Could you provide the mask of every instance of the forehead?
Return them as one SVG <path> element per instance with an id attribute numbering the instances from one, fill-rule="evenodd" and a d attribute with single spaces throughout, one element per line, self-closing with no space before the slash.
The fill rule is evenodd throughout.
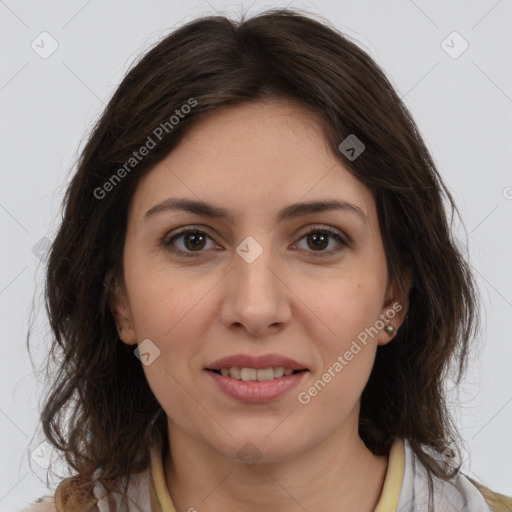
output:
<path id="1" fill-rule="evenodd" d="M 141 218 L 149 208 L 169 197 L 184 197 L 227 206 L 240 218 L 246 215 L 266 215 L 275 206 L 280 209 L 283 205 L 320 199 L 343 199 L 354 203 L 370 216 L 374 207 L 373 194 L 357 179 L 329 149 L 317 118 L 305 107 L 292 100 L 272 99 L 227 107 L 212 114 L 194 125 L 174 150 L 140 180 L 131 205 L 131 213 Z"/>

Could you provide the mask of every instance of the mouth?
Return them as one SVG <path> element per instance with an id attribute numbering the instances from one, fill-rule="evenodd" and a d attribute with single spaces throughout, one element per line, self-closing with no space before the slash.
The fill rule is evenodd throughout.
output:
<path id="1" fill-rule="evenodd" d="M 278 354 L 270 353 L 263 355 L 256 355 L 240 353 L 228 356 L 209 363 L 204 369 L 212 371 L 225 377 L 230 377 L 234 379 L 248 381 L 263 381 L 275 379 L 310 370 L 305 364 L 296 361 L 288 357 Z"/>
<path id="2" fill-rule="evenodd" d="M 205 373 L 210 376 L 217 388 L 226 395 L 236 400 L 250 404 L 268 402 L 282 398 L 298 386 L 305 377 L 309 370 L 305 369 L 286 369 L 282 367 L 257 369 L 253 368 L 232 367 L 219 369 L 205 368 Z"/>

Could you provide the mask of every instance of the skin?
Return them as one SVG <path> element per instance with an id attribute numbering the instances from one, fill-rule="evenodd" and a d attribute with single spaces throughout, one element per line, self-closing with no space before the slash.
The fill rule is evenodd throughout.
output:
<path id="1" fill-rule="evenodd" d="M 365 329 L 371 326 L 397 302 L 403 307 L 390 322 L 398 330 L 406 314 L 406 299 L 388 274 L 374 197 L 370 190 L 356 179 L 330 151 L 312 113 L 288 99 L 273 99 L 228 107 L 199 122 L 170 154 L 141 179 L 130 205 L 123 262 L 124 274 L 112 290 L 111 305 L 123 342 L 133 345 L 149 338 L 161 352 L 144 370 L 152 390 L 168 416 L 170 451 L 163 460 L 167 485 L 177 510 L 219 511 L 224 510 L 265 511 L 372 511 L 378 502 L 387 469 L 387 457 L 373 456 L 358 435 L 359 399 L 370 375 L 378 345 L 384 345 L 393 338 L 382 329 L 306 406 L 298 403 L 297 394 L 310 388 Z M 237 353 L 261 354 L 276 353 L 292 358 L 310 368 L 298 387 L 277 400 L 247 405 L 222 393 L 204 369 L 215 359 Z M 350 211 L 325 211 L 277 222 L 276 212 L 291 203 L 329 198 L 342 199 L 359 207 L 366 215 L 366 222 Z M 147 210 L 170 197 L 201 199 L 233 211 L 230 219 L 214 219 L 183 211 L 164 211 L 144 219 Z M 209 236 L 198 247 L 184 236 L 174 241 L 174 247 L 200 256 L 194 257 L 179 256 L 162 244 L 183 227 L 196 227 Z M 347 247 L 330 236 L 319 249 L 306 235 L 310 227 L 333 228 L 351 242 Z M 249 264 L 236 253 L 237 246 L 249 235 L 264 249 L 261 255 Z M 256 446 L 261 457 L 255 465 L 246 465 L 236 455 L 248 442 Z"/>

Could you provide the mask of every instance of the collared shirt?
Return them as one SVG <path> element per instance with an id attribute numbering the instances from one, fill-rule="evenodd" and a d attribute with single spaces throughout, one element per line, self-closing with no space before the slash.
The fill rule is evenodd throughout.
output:
<path id="1" fill-rule="evenodd" d="M 429 512 L 429 489 L 426 469 L 416 455 L 407 440 L 396 438 L 390 450 L 387 470 L 381 494 L 374 512 Z M 91 510 L 97 512 L 141 512 L 176 512 L 166 484 L 163 461 L 162 442 L 155 442 L 151 450 L 151 467 L 140 473 L 130 475 L 130 484 L 128 488 L 128 509 L 121 507 L 120 494 L 106 495 L 102 486 L 98 483 L 94 488 L 94 495 L 96 503 Z M 438 512 L 512 512 L 512 498 L 491 491 L 461 473 L 448 482 L 433 476 L 433 511 Z M 47 497 L 19 512 L 67 512 L 57 491 L 55 498 Z M 189 511 L 195 511 L 192 503 Z M 201 508 L 198 504 L 197 511 Z"/>

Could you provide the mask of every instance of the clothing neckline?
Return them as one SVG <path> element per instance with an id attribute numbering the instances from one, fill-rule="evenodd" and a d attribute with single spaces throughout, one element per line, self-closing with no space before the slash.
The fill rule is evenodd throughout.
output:
<path id="1" fill-rule="evenodd" d="M 396 436 L 391 447 L 388 459 L 388 466 L 382 490 L 374 512 L 386 512 L 397 511 L 405 468 L 405 450 L 403 440 Z M 156 510 L 160 510 L 163 512 L 176 512 L 175 508 L 166 483 L 163 462 L 164 455 L 162 443 L 160 439 L 154 446 L 151 452 L 151 499 L 157 507 Z"/>

